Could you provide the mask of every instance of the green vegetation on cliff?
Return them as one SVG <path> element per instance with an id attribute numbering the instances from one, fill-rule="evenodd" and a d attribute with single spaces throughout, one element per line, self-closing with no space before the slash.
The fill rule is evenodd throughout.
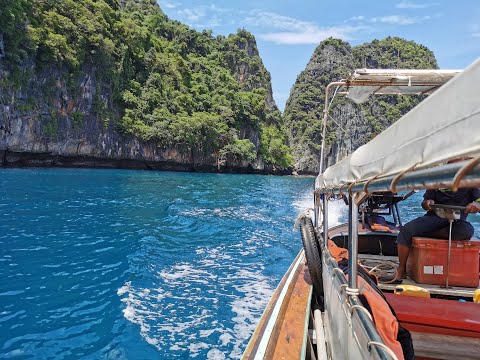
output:
<path id="1" fill-rule="evenodd" d="M 259 56 L 254 37 L 243 29 L 233 35 L 213 37 L 210 31 L 197 32 L 176 21 L 169 20 L 153 0 L 2 0 L 6 3 L 0 11 L 0 40 L 4 45 L 4 55 L 0 52 L 0 71 L 8 71 L 7 80 L 11 86 L 24 87 L 30 75 L 53 69 L 61 69 L 63 80 L 68 83 L 69 96 L 73 98 L 87 72 L 94 75 L 96 84 L 92 109 L 83 114 L 66 113 L 73 123 L 78 124 L 83 117 L 94 116 L 107 127 L 111 125 L 128 137 L 135 136 L 145 142 L 153 142 L 164 148 L 176 148 L 185 153 L 206 158 L 222 158 L 235 164 L 252 163 L 258 156 L 272 166 L 288 168 L 293 162 L 281 130 L 281 116 L 272 99 L 270 77 Z M 16 81 L 18 72 L 24 74 L 22 81 Z"/>
<path id="2" fill-rule="evenodd" d="M 299 75 L 287 102 L 284 117 L 284 123 L 289 135 L 289 144 L 294 148 L 295 168 L 314 172 L 318 171 L 321 137 L 321 121 L 323 114 L 325 88 L 329 83 L 346 77 L 355 68 L 400 68 L 415 69 L 436 68 L 437 64 L 433 53 L 425 47 L 414 42 L 395 37 L 388 37 L 382 40 L 377 40 L 354 47 L 344 41 L 330 38 L 322 42 L 316 49 L 304 71 Z M 327 132 L 327 152 L 326 165 L 334 163 L 372 138 L 406 113 L 420 101 L 419 97 L 397 96 L 378 96 L 365 104 L 357 105 L 340 96 L 336 98 L 331 109 L 332 116 L 337 122 L 329 121 Z"/>

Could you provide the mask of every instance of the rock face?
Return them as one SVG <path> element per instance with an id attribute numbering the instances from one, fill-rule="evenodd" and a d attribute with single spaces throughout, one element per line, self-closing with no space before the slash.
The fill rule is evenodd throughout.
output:
<path id="1" fill-rule="evenodd" d="M 293 148 L 295 160 L 294 168 L 300 172 L 316 174 L 319 170 L 321 135 L 321 124 L 323 113 L 326 86 L 331 82 L 345 78 L 356 68 L 438 68 L 433 53 L 426 48 L 413 42 L 397 38 L 387 38 L 380 41 L 376 40 L 353 48 L 346 42 L 335 39 L 327 39 L 318 46 L 305 69 L 298 77 L 287 102 L 284 117 L 285 126 L 289 135 L 289 145 Z M 338 95 L 332 105 L 328 122 L 326 142 L 324 169 L 340 160 L 364 144 L 407 112 L 421 100 L 417 98 L 388 96 L 377 97 L 365 104 L 358 105 Z"/>
<path id="2" fill-rule="evenodd" d="M 71 57 L 49 61 L 55 54 L 62 56 L 63 37 L 68 40 L 73 28 L 84 29 L 71 14 L 91 9 L 91 3 L 80 0 L 75 9 L 70 9 L 61 1 L 48 13 L 54 26 L 34 29 L 28 33 L 47 33 L 57 42 L 43 43 L 35 37 L 21 40 L 29 46 L 22 47 L 13 30 L 5 35 L 0 31 L 0 161 L 3 166 L 90 166 L 177 170 L 264 173 L 283 173 L 287 171 L 264 162 L 260 153 L 262 125 L 280 126 L 281 118 L 272 96 L 270 77 L 260 58 L 254 37 L 243 29 L 227 38 L 213 38 L 209 32 L 198 33 L 177 22 L 167 19 L 153 0 L 125 0 L 119 6 L 116 2 L 98 1 L 99 8 L 87 14 L 87 18 L 100 19 L 93 25 L 102 27 L 103 38 L 92 32 L 91 38 L 70 47 Z M 222 147 L 246 139 L 252 144 L 255 160 L 247 156 L 222 152 Z M 205 125 L 199 125 L 195 132 L 183 133 L 196 124 L 181 126 L 191 116 L 195 119 L 206 118 Z M 255 114 L 241 112 L 253 104 L 257 107 Z M 69 24 L 66 32 L 56 21 L 60 20 Z M 26 18 L 18 19 L 19 24 L 35 23 Z M 84 55 L 83 43 L 89 42 L 85 47 L 94 49 Z M 91 60 L 103 51 L 101 61 Z M 210 141 L 207 147 L 197 135 Z M 39 8 L 47 4 L 34 0 Z M 226 89 L 221 89 L 215 82 L 223 83 Z M 97 43 L 109 37 L 111 42 Z M 26 7 L 22 16 L 30 13 Z M 248 100 L 241 103 L 240 95 Z M 248 122 L 254 114 L 256 120 Z M 132 41 L 128 47 L 124 41 Z M 72 41 L 79 39 L 72 35 Z"/>
<path id="3" fill-rule="evenodd" d="M 99 97 L 113 116 L 119 116 L 120 109 L 109 101 L 112 97 L 112 89 L 98 80 L 98 71 L 94 66 L 83 68 L 84 75 L 78 81 L 76 93 L 72 95 L 64 78 L 65 74 L 61 70 L 53 69 L 37 73 L 29 79 L 26 85 L 17 89 L 5 86 L 0 89 L 0 165 L 5 166 L 59 166 L 152 169 L 184 171 L 232 172 L 249 173 L 288 173 L 288 170 L 274 169 L 259 158 L 252 163 L 244 162 L 219 166 L 214 156 L 194 150 L 187 153 L 174 146 L 170 147 L 159 146 L 155 141 L 143 141 L 138 137 L 121 133 L 116 126 L 114 119 L 101 119 L 95 108 L 95 102 Z M 240 129 L 239 138 L 248 139 L 258 147 L 260 146 L 260 131 L 246 126 Z M 273 99 L 268 103 L 271 110 L 277 110 L 271 92 L 271 85 L 267 82 L 269 89 L 268 98 Z M 9 72 L 0 68 L 0 79 L 10 76 Z M 244 80 L 250 76 L 248 68 L 243 72 Z M 238 78 L 242 76 L 242 66 L 238 66 Z M 258 51 L 252 55 L 258 56 Z"/>
<path id="4" fill-rule="evenodd" d="M 74 98 L 70 95 L 65 82 L 60 80 L 53 82 L 51 78 L 62 79 L 62 73 L 49 71 L 35 76 L 28 82 L 28 86 L 19 90 L 11 89 L 3 89 L 0 101 L 0 162 L 2 166 L 57 166 L 156 169 L 160 170 L 256 173 L 287 173 L 286 171 L 276 170 L 259 160 L 251 164 L 247 163 L 223 166 L 219 168 L 215 158 L 195 151 L 186 153 L 175 147 L 160 147 L 154 142 L 143 141 L 136 137 L 120 133 L 113 122 L 102 122 L 94 110 L 94 99 L 99 96 L 106 101 L 111 97 L 110 89 L 106 87 L 99 90 L 95 68 L 88 68 L 80 82 L 78 92 Z M 253 143 L 259 143 L 259 132 L 245 129 L 240 136 L 251 139 Z M 112 111 L 118 110 L 112 106 Z M 48 90 L 48 97 L 44 96 Z"/>

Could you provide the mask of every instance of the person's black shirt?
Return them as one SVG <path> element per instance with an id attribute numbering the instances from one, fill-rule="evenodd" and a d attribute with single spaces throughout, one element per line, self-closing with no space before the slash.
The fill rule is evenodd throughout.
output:
<path id="1" fill-rule="evenodd" d="M 449 205 L 456 206 L 465 206 L 476 200 L 480 199 L 480 189 L 476 188 L 462 188 L 455 192 L 454 192 L 449 189 L 427 190 L 424 195 L 424 200 L 433 200 L 437 204 Z M 462 212 L 461 219 L 465 220 L 468 214 Z M 434 213 L 433 211 L 429 211 L 430 214 Z"/>

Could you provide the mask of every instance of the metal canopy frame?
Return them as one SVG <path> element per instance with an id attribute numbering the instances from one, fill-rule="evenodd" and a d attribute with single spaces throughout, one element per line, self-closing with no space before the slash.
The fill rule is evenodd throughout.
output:
<path id="1" fill-rule="evenodd" d="M 415 190 L 428 189 L 449 188 L 480 187 L 480 157 L 473 160 L 441 165 L 436 167 L 413 171 L 401 174 L 401 176 L 396 174 L 391 176 L 365 180 L 353 183 L 349 183 L 343 184 L 334 188 L 324 188 L 315 190 L 320 194 L 325 194 L 330 195 L 337 194 L 342 195 L 341 189 L 347 187 L 350 194 L 355 193 L 388 192 L 386 191 L 396 192 L 406 190 Z"/>
<path id="2" fill-rule="evenodd" d="M 319 174 L 323 173 L 323 167 L 325 146 L 326 128 L 331 102 L 336 94 L 343 95 L 348 95 L 348 90 L 355 87 L 378 87 L 376 90 L 370 91 L 370 94 L 381 95 L 421 95 L 430 94 L 455 76 L 462 72 L 462 70 L 417 70 L 395 69 L 357 69 L 351 74 L 349 78 L 328 84 L 326 88 L 322 124 L 322 138 Z M 334 96 L 330 99 L 329 95 L 333 87 L 337 88 Z M 392 91 L 383 91 L 388 88 Z M 419 91 L 419 87 L 424 89 Z"/>

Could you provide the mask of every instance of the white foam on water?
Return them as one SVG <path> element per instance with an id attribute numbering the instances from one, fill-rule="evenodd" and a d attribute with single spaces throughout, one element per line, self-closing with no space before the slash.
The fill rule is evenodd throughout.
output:
<path id="1" fill-rule="evenodd" d="M 136 281 L 127 282 L 116 291 L 124 305 L 123 315 L 126 320 L 138 326 L 140 334 L 144 340 L 161 351 L 168 351 L 174 353 L 182 353 L 190 358 L 204 358 L 213 359 L 240 358 L 246 343 L 254 330 L 274 289 L 269 278 L 263 274 L 264 267 L 261 262 L 253 263 L 249 260 L 248 267 L 238 260 L 237 243 L 230 246 L 203 247 L 196 250 L 200 257 L 190 262 L 179 262 L 168 267 L 162 267 L 152 274 L 158 283 L 150 288 L 135 286 Z M 218 313 L 225 306 L 230 307 L 228 323 L 218 320 Z M 248 245 L 243 242 L 243 246 L 256 248 L 258 241 Z"/>
<path id="2" fill-rule="evenodd" d="M 171 269 L 165 269 L 159 272 L 160 277 L 165 280 L 165 282 L 173 284 L 177 283 L 180 285 L 186 282 L 190 283 L 192 282 L 205 285 L 211 281 L 215 281 L 218 276 L 211 274 L 207 271 L 189 264 L 185 263 L 181 263 L 172 267 Z"/>
<path id="3" fill-rule="evenodd" d="M 335 201 L 329 201 L 328 210 L 328 217 L 329 227 L 338 225 L 342 222 L 342 218 L 346 217 L 348 212 L 348 208 L 343 201 L 344 200 L 337 200 Z"/>
<path id="4" fill-rule="evenodd" d="M 337 200 L 333 201 L 328 201 L 328 217 L 329 227 L 339 225 L 342 221 L 342 217 L 346 216 L 348 208 L 342 200 Z M 294 202 L 293 205 L 300 213 L 308 209 L 313 209 L 310 211 L 310 215 L 313 219 L 314 214 L 313 213 L 314 203 L 313 192 L 307 192 L 299 197 L 299 199 Z"/>
<path id="5" fill-rule="evenodd" d="M 151 325 L 145 320 L 153 318 L 157 315 L 155 310 L 150 310 L 148 306 L 150 302 L 149 297 L 150 289 L 141 289 L 137 291 L 131 286 L 131 282 L 128 282 L 117 291 L 118 296 L 129 295 L 120 300 L 126 304 L 126 307 L 123 311 L 123 317 L 132 323 L 140 326 L 140 333 L 147 343 L 159 348 L 160 340 L 150 336 L 151 330 Z M 146 302 L 141 300 L 146 297 Z"/>
<path id="6" fill-rule="evenodd" d="M 195 208 L 183 211 L 178 214 L 182 216 L 197 217 L 212 217 L 229 218 L 245 220 L 262 221 L 268 218 L 264 215 L 263 215 L 257 211 L 252 211 L 252 208 L 248 206 L 230 206 L 232 207 L 217 208 L 213 209 L 201 208 Z"/>
<path id="7" fill-rule="evenodd" d="M 127 320 L 131 322 L 135 322 L 135 311 L 133 307 L 134 306 L 128 305 L 127 306 L 123 311 L 124 316 Z"/>
<path id="8" fill-rule="evenodd" d="M 314 207 L 314 201 L 313 192 L 308 192 L 303 194 L 299 196 L 299 198 L 293 202 L 293 206 L 298 210 L 296 211 L 302 212 L 307 209 L 313 209 Z"/>
<path id="9" fill-rule="evenodd" d="M 198 356 L 200 351 L 204 349 L 208 349 L 210 346 L 207 344 L 203 342 L 198 342 L 196 343 L 190 343 L 188 347 L 190 351 L 190 357 L 196 357 Z"/>
<path id="10" fill-rule="evenodd" d="M 242 355 L 244 342 L 249 339 L 255 328 L 274 290 L 270 284 L 268 278 L 259 271 L 254 271 L 243 269 L 238 272 L 238 278 L 243 278 L 242 285 L 234 287 L 244 295 L 232 301 L 232 311 L 238 315 L 232 318 L 235 324 L 233 330 L 235 335 L 234 348 L 230 355 L 233 358 L 238 358 Z M 228 338 L 224 337 L 225 341 Z"/>
<path id="11" fill-rule="evenodd" d="M 126 282 L 124 286 L 123 286 L 117 290 L 117 294 L 118 296 L 122 296 L 130 290 L 131 282 Z"/>
<path id="12" fill-rule="evenodd" d="M 211 349 L 207 354 L 207 359 L 210 360 L 223 360 L 226 358 L 224 353 L 217 349 Z"/>
<path id="13" fill-rule="evenodd" d="M 117 295 L 123 298 L 121 300 L 126 306 L 122 313 L 126 320 L 140 327 L 140 334 L 146 342 L 154 346 L 159 350 L 173 343 L 176 345 L 168 347 L 170 351 L 189 351 L 189 357 L 197 357 L 213 346 L 208 344 L 213 333 L 217 332 L 223 335 L 224 329 L 218 326 L 218 322 L 214 320 L 217 315 L 214 307 L 218 302 L 218 297 L 216 293 L 217 275 L 211 272 L 210 268 L 221 266 L 213 260 L 208 258 L 194 263 L 178 263 L 169 268 L 165 268 L 156 273 L 158 280 L 162 282 L 163 286 L 154 288 L 136 288 L 131 282 L 127 282 L 117 290 Z M 210 256 L 214 259 L 221 253 L 219 249 L 214 249 L 211 255 L 209 250 L 206 256 Z M 193 339 L 210 339 L 203 342 L 192 343 Z M 204 308 L 195 306 L 195 304 L 212 304 Z"/>
<path id="14" fill-rule="evenodd" d="M 222 342 L 222 346 L 224 346 L 228 345 L 233 338 L 233 336 L 231 334 L 227 333 L 223 333 L 219 338 Z"/>

